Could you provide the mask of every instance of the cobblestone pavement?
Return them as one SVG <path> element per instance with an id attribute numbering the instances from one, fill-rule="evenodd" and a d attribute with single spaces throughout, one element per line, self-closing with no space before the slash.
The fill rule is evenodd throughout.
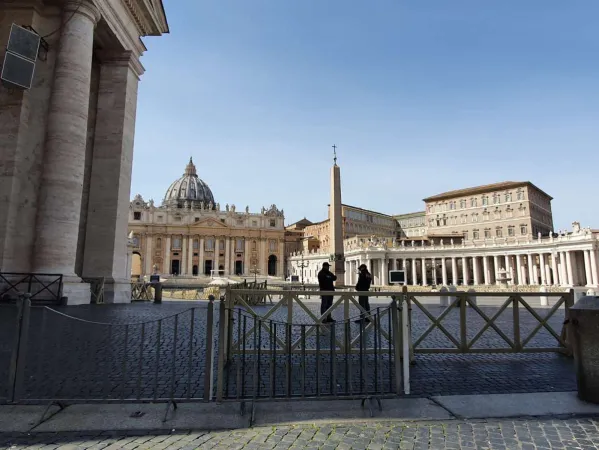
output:
<path id="1" fill-rule="evenodd" d="M 32 310 L 23 397 L 30 399 L 68 398 L 89 399 L 119 399 L 185 397 L 201 398 L 203 394 L 206 344 L 206 302 L 166 302 L 161 305 L 142 303 L 122 305 L 92 305 L 56 308 L 58 312 L 97 323 L 88 323 L 36 308 Z M 560 391 L 576 390 L 576 382 L 571 359 L 552 353 L 529 354 L 480 354 L 434 355 L 416 354 L 416 364 L 412 369 L 412 396 Z M 338 366 L 333 370 L 336 383 L 331 383 L 329 355 L 322 356 L 319 377 L 314 363 L 309 363 L 307 372 L 310 390 L 314 391 L 317 378 L 321 388 L 345 387 L 349 373 L 354 383 L 360 384 L 359 364 L 352 364 L 352 371 L 346 373 L 343 360 L 336 356 Z M 6 381 L 15 329 L 10 307 L 4 307 L 0 313 L 0 400 L 6 396 Z M 286 393 L 284 382 L 289 375 L 285 370 L 288 360 L 281 355 L 273 372 L 265 364 L 260 372 L 264 394 L 270 382 L 269 374 L 275 373 L 278 394 Z M 475 344 L 475 348 L 504 347 L 508 346 L 494 330 L 487 330 Z M 454 344 L 438 330 L 434 330 L 418 347 L 447 348 Z M 389 357 L 375 359 L 380 363 L 378 377 L 388 386 L 393 387 L 394 369 Z M 415 341 L 428 327 L 430 320 L 414 307 L 413 312 L 413 337 Z M 471 340 L 483 326 L 483 319 L 470 307 L 467 312 L 468 336 Z M 459 311 L 454 310 L 444 319 L 443 324 L 451 334 L 459 340 Z M 529 342 L 529 346 L 556 347 L 556 341 L 545 329 Z M 520 316 L 523 341 L 537 323 L 530 313 L 521 308 Z M 508 309 L 495 321 L 508 337 L 512 337 L 512 311 Z M 294 394 L 302 378 L 297 355 L 291 361 Z M 293 319 L 295 324 L 310 324 L 311 320 L 307 313 L 295 305 Z M 235 392 L 238 375 L 233 363 L 229 376 L 231 393 Z M 282 307 L 271 316 L 272 320 L 285 322 L 288 308 Z M 245 385 L 252 386 L 252 366 L 245 365 Z M 561 317 L 557 314 L 549 321 L 555 330 L 561 330 Z M 425 305 L 433 316 L 439 316 L 443 309 L 434 305 Z M 319 303 L 306 301 L 307 308 L 314 313 L 319 312 Z M 268 348 L 268 334 L 264 330 L 260 335 L 262 348 Z M 326 352 L 330 341 L 324 331 L 320 346 Z M 481 308 L 490 317 L 500 308 L 486 306 Z M 293 340 L 301 335 L 301 325 L 293 326 Z M 382 331 L 388 331 L 388 316 L 381 320 Z M 218 341 L 218 319 L 216 315 L 213 339 Z M 277 333 L 280 338 L 285 339 L 286 327 L 280 326 Z M 342 342 L 344 329 L 341 325 L 337 328 L 337 337 Z M 343 307 L 332 314 L 339 321 L 343 316 Z M 360 329 L 352 321 L 350 326 L 353 337 Z M 372 355 L 366 365 L 369 371 L 374 371 Z M 358 316 L 358 310 L 352 305 L 349 316 Z M 254 308 L 264 314 L 271 305 Z M 373 308 L 387 306 L 384 302 L 373 302 Z M 367 336 L 368 345 L 374 343 L 372 333 Z M 253 336 L 247 339 L 248 348 L 253 345 Z M 375 378 L 372 373 L 365 378 L 372 383 Z M 311 336 L 309 345 L 315 346 L 315 337 Z"/>
<path id="2" fill-rule="evenodd" d="M 309 425 L 264 427 L 222 432 L 179 432 L 168 434 L 146 432 L 140 433 L 115 434 L 110 432 L 94 433 L 71 433 L 19 435 L 0 435 L 0 449 L 16 449 L 155 449 L 320 449 L 324 450 L 335 449 L 429 449 L 433 450 L 452 449 L 519 449 L 523 450 L 544 449 L 596 449 L 599 445 L 599 422 L 595 419 L 571 419 L 565 420 L 549 419 L 545 420 L 521 420 L 474 422 L 388 423 Z"/>

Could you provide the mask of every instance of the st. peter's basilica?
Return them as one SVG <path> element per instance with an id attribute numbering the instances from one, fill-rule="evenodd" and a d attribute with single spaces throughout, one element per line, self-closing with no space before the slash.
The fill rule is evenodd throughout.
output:
<path id="1" fill-rule="evenodd" d="M 132 277 L 143 277 L 152 274 L 191 276 L 218 274 L 222 276 L 233 275 L 250 276 L 254 274 L 282 277 L 284 256 L 284 213 L 274 205 L 255 213 L 250 212 L 248 206 L 239 211 L 234 204 L 221 205 L 216 199 L 207 184 L 198 177 L 195 165 L 191 158 L 182 176 L 168 187 L 161 206 L 155 206 L 153 200 L 145 201 L 138 193 L 130 204 L 129 221 L 129 231 L 132 236 L 133 248 Z"/>

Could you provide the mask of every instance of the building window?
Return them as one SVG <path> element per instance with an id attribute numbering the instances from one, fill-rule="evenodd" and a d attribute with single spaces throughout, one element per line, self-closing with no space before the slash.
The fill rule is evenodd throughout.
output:
<path id="1" fill-rule="evenodd" d="M 489 219 L 489 213 L 488 211 L 484 211 L 483 214 L 483 221 L 488 221 Z"/>
<path id="2" fill-rule="evenodd" d="M 456 201 L 451 201 L 449 205 L 450 209 L 451 210 L 455 210 L 456 203 L 454 202 Z"/>
<path id="3" fill-rule="evenodd" d="M 160 214 L 158 217 L 157 215 L 157 220 L 158 222 L 162 222 L 163 218 L 162 214 L 161 216 Z"/>
<path id="4" fill-rule="evenodd" d="M 494 213 L 494 219 L 497 220 L 501 219 L 501 212 L 499 210 L 495 210 Z"/>
<path id="5" fill-rule="evenodd" d="M 199 241 L 196 239 L 194 239 L 193 242 L 193 249 L 199 249 Z"/>
<path id="6" fill-rule="evenodd" d="M 520 225 L 520 229 L 521 235 L 527 235 L 527 225 Z"/>
<path id="7" fill-rule="evenodd" d="M 256 220 L 252 220 L 252 227 L 257 227 L 257 222 Z"/>
<path id="8" fill-rule="evenodd" d="M 211 238 L 207 238 L 205 242 L 205 250 L 210 251 L 212 251 L 214 248 L 214 239 Z"/>
<path id="9" fill-rule="evenodd" d="M 222 238 L 220 241 L 219 239 L 219 250 L 221 251 L 225 250 L 225 242 Z"/>
<path id="10" fill-rule="evenodd" d="M 490 238 L 491 236 L 491 231 L 490 229 L 486 229 L 485 228 L 484 233 L 485 238 Z"/>
<path id="11" fill-rule="evenodd" d="M 243 219 L 237 219 L 237 225 L 242 226 L 243 226 L 244 222 Z"/>
<path id="12" fill-rule="evenodd" d="M 493 197 L 493 204 L 499 204 L 500 202 L 500 198 L 499 194 L 494 194 Z"/>
<path id="13" fill-rule="evenodd" d="M 252 241 L 252 250 L 255 251 L 257 250 L 257 243 L 254 239 L 254 241 Z"/>
<path id="14" fill-rule="evenodd" d="M 221 223 L 225 224 L 223 223 L 225 223 L 225 219 L 223 218 L 220 219 Z"/>
<path id="15" fill-rule="evenodd" d="M 519 208 L 520 216 L 525 216 L 526 214 L 526 207 L 525 207 L 522 205 L 521 204 Z"/>
<path id="16" fill-rule="evenodd" d="M 473 240 L 479 239 L 479 231 L 477 230 L 473 230 Z"/>
<path id="17" fill-rule="evenodd" d="M 471 201 L 471 207 L 477 207 L 477 198 L 472 198 Z"/>
<path id="18" fill-rule="evenodd" d="M 269 251 L 272 252 L 276 251 L 277 247 L 277 241 L 275 240 L 270 240 L 269 243 Z"/>
<path id="19" fill-rule="evenodd" d="M 488 204 L 488 195 L 487 197 L 486 195 L 482 197 L 482 204 L 483 206 L 487 206 Z"/>
<path id="20" fill-rule="evenodd" d="M 181 222 L 182 220 L 183 219 L 179 216 L 175 216 L 174 219 L 175 222 Z"/>
<path id="21" fill-rule="evenodd" d="M 468 240 L 469 239 L 469 235 L 468 231 L 464 231 L 463 234 L 463 238 L 464 240 Z"/>
<path id="22" fill-rule="evenodd" d="M 511 202 L 512 200 L 512 193 L 509 193 L 509 192 L 505 194 L 505 201 L 507 202 Z"/>
<path id="23" fill-rule="evenodd" d="M 194 223 L 195 221 L 196 223 L 200 221 L 200 218 L 199 217 L 195 217 L 194 219 Z"/>
<path id="24" fill-rule="evenodd" d="M 463 224 L 467 223 L 467 217 L 466 215 L 462 215 L 461 218 L 461 223 Z"/>
<path id="25" fill-rule="evenodd" d="M 270 219 L 270 227 L 276 227 L 276 220 L 274 219 Z"/>
<path id="26" fill-rule="evenodd" d="M 464 199 L 460 201 L 460 208 L 466 208 L 466 200 Z"/>
<path id="27" fill-rule="evenodd" d="M 138 236 L 134 236 L 133 239 L 133 243 L 134 247 L 138 248 L 139 246 L 139 238 Z"/>
<path id="28" fill-rule="evenodd" d="M 236 238 L 236 252 L 240 252 L 244 251 L 244 239 L 242 239 L 238 238 L 237 240 Z"/>
<path id="29" fill-rule="evenodd" d="M 518 189 L 517 194 L 517 200 L 524 200 L 524 193 L 522 189 Z"/>
<path id="30" fill-rule="evenodd" d="M 478 222 L 478 214 L 473 213 L 472 216 L 472 222 L 474 223 Z"/>
<path id="31" fill-rule="evenodd" d="M 515 236 L 515 230 L 514 226 L 509 226 L 508 229 L 508 236 Z"/>
<path id="32" fill-rule="evenodd" d="M 506 217 L 508 218 L 512 218 L 513 216 L 513 210 L 510 208 L 509 207 L 506 211 Z"/>
<path id="33" fill-rule="evenodd" d="M 496 236 L 498 237 L 502 237 L 502 228 L 498 227 L 496 230 Z"/>
<path id="34" fill-rule="evenodd" d="M 141 220 L 141 212 L 136 211 L 135 213 L 134 211 L 134 220 Z"/>
<path id="35" fill-rule="evenodd" d="M 179 238 L 174 238 L 172 242 L 172 248 L 175 249 L 181 249 L 181 239 Z"/>

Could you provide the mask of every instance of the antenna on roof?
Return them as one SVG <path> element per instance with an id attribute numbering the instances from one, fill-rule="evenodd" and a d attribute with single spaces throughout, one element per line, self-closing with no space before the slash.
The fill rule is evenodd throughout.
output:
<path id="1" fill-rule="evenodd" d="M 336 150 L 337 146 L 335 144 L 331 147 L 334 149 L 334 165 L 337 165 L 337 157 Z"/>

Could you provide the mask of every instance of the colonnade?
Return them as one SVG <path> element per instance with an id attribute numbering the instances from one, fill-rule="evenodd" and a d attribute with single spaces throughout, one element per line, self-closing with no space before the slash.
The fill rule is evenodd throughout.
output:
<path id="1" fill-rule="evenodd" d="M 210 275 L 211 270 L 220 270 L 219 275 L 242 275 L 247 276 L 254 275 L 255 270 L 259 276 L 270 275 L 283 276 L 283 242 L 278 239 L 275 250 L 268 247 L 269 238 L 244 238 L 237 236 L 221 236 L 179 235 L 175 234 L 161 235 L 141 234 L 141 240 L 133 251 L 140 253 L 142 260 L 142 274 L 147 275 L 156 271 L 163 274 L 174 274 L 185 276 Z M 242 240 L 242 245 L 238 248 L 236 240 Z M 162 256 L 161 260 L 154 256 L 158 253 Z M 213 245 L 206 245 L 210 240 Z M 175 241 L 180 244 L 175 247 Z"/>
<path id="2" fill-rule="evenodd" d="M 596 249 L 585 249 L 548 252 L 505 254 L 445 256 L 431 257 L 409 256 L 398 258 L 391 253 L 346 257 L 346 284 L 353 285 L 357 280 L 357 268 L 362 264 L 366 264 L 373 276 L 375 285 L 388 285 L 388 270 L 405 270 L 407 285 L 488 285 L 497 284 L 503 281 L 510 285 L 552 285 L 575 286 L 599 286 L 598 253 Z"/>

